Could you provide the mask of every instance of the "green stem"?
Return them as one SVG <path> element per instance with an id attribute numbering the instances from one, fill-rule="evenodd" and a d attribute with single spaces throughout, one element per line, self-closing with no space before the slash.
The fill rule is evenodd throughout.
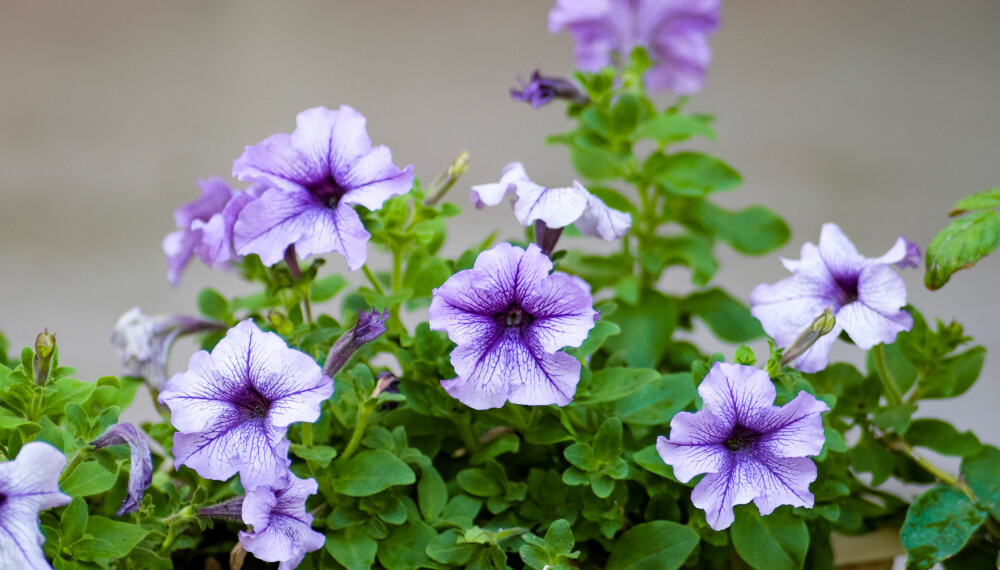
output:
<path id="1" fill-rule="evenodd" d="M 873 349 L 874 360 L 879 377 L 882 383 L 887 401 L 892 406 L 899 406 L 903 404 L 903 397 L 894 379 L 891 375 L 888 369 L 885 353 L 885 344 L 878 344 Z"/>
<path id="2" fill-rule="evenodd" d="M 480 443 L 478 434 L 476 432 L 473 422 L 462 422 L 464 421 L 454 420 L 456 425 L 459 429 L 459 433 L 466 447 L 470 454 L 474 454 L 480 450 Z"/>
<path id="3" fill-rule="evenodd" d="M 313 444 L 313 434 L 312 429 L 313 425 L 310 423 L 303 423 L 301 428 L 302 440 L 304 447 L 311 447 Z"/>
<path id="4" fill-rule="evenodd" d="M 59 478 L 59 483 L 62 484 L 77 467 L 84 461 L 85 457 L 84 458 L 86 449 L 81 451 L 77 453 L 77 454 L 70 463 L 63 471 Z"/>
<path id="5" fill-rule="evenodd" d="M 352 436 L 339 460 L 345 461 L 351 457 L 359 445 L 365 431 L 368 418 L 371 412 L 371 410 L 367 402 L 364 401 L 359 403 L 357 422 Z"/>
<path id="6" fill-rule="evenodd" d="M 179 527 L 185 522 L 178 520 L 168 525 L 168 532 L 160 549 L 161 556 L 169 556 L 169 549 L 177 537 Z"/>
<path id="7" fill-rule="evenodd" d="M 313 319 L 308 291 L 304 295 L 302 295 L 302 299 L 307 325 L 313 325 Z"/>
<path id="8" fill-rule="evenodd" d="M 495 534 L 495 538 L 498 542 L 511 537 L 515 536 L 519 536 L 528 532 L 528 529 L 519 527 L 515 527 L 506 529 L 499 531 Z"/>
<path id="9" fill-rule="evenodd" d="M 381 285 L 366 264 L 362 266 L 362 268 L 364 273 L 372 285 L 376 292 L 384 296 L 385 292 Z"/>
<path id="10" fill-rule="evenodd" d="M 392 287 L 393 293 L 398 293 L 402 287 L 402 255 L 398 248 L 392 248 L 393 262 Z"/>

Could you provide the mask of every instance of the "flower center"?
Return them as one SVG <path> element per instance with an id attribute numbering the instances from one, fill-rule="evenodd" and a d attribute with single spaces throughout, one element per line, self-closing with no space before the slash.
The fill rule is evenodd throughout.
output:
<path id="1" fill-rule="evenodd" d="M 733 429 L 731 433 L 725 442 L 726 447 L 732 451 L 742 451 L 753 446 L 760 439 L 760 434 L 745 427 L 737 425 Z"/>
<path id="2" fill-rule="evenodd" d="M 516 304 L 512 303 L 509 307 L 494 316 L 497 323 L 503 326 L 514 328 L 524 327 L 530 325 L 533 319 L 529 314 Z"/>
<path id="3" fill-rule="evenodd" d="M 270 406 L 270 401 L 256 390 L 251 387 L 234 402 L 238 405 L 242 412 L 244 420 L 259 419 L 266 417 Z"/>
<path id="4" fill-rule="evenodd" d="M 837 301 L 843 306 L 855 301 L 858 299 L 858 289 L 859 275 L 856 271 L 844 274 L 833 274 L 834 280 L 839 289 L 837 297 Z"/>
<path id="5" fill-rule="evenodd" d="M 336 208 L 340 199 L 346 192 L 329 174 L 327 177 L 311 184 L 308 189 L 312 195 L 323 201 L 325 201 L 330 208 Z"/>

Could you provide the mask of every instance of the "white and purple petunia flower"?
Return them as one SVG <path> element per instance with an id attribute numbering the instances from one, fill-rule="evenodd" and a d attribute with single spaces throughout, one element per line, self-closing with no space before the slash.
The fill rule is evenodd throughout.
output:
<path id="1" fill-rule="evenodd" d="M 188 371 L 172 376 L 160 394 L 158 401 L 171 409 L 171 422 L 178 431 L 174 436 L 173 452 L 177 466 L 188 465 L 205 478 L 224 481 L 239 471 L 243 488 L 250 490 L 262 485 L 282 488 L 289 475 L 287 428 L 293 422 L 313 422 L 318 419 L 322 402 L 331 396 L 334 388 L 332 381 L 308 355 L 292 349 L 276 334 L 261 331 L 249 318 L 230 330 L 211 352 L 199 351 L 191 357 Z"/>
<path id="2" fill-rule="evenodd" d="M 450 355 L 458 378 L 442 381 L 442 385 L 448 393 L 470 407 L 477 409 L 497 408 L 508 402 L 529 405 L 566 405 L 573 399 L 580 376 L 581 362 L 559 349 L 580 346 L 593 327 L 596 314 L 591 296 L 570 277 L 562 274 L 551 274 L 552 262 L 532 243 L 526 250 L 503 243 L 479 255 L 473 268 L 456 273 L 434 291 L 429 313 L 430 329 L 445 331 L 457 346 Z"/>
<path id="3" fill-rule="evenodd" d="M 554 99 L 564 99 L 574 103 L 587 103 L 590 99 L 571 81 L 564 78 L 542 76 L 537 69 L 527 82 L 519 78 L 520 89 L 510 89 L 511 99 L 528 102 L 534 109 L 543 106 Z"/>
<path id="4" fill-rule="evenodd" d="M 733 506 L 754 501 L 762 515 L 768 515 L 781 504 L 811 508 L 815 501 L 808 485 L 817 478 L 817 468 L 809 456 L 819 455 L 825 440 L 820 414 L 830 408 L 805 391 L 780 408 L 773 405 L 776 393 L 773 383 L 764 371 L 748 366 L 716 363 L 697 389 L 705 405 L 697 413 L 679 412 L 671 421 L 670 439 L 658 436 L 656 448 L 664 462 L 672 466 L 677 480 L 686 483 L 699 474 L 707 474 L 693 489 L 691 499 L 695 506 L 705 511 L 708 524 L 715 530 L 726 529 L 734 520 Z"/>
<path id="5" fill-rule="evenodd" d="M 513 162 L 504 168 L 499 182 L 473 186 L 470 192 L 470 199 L 477 208 L 496 205 L 508 195 L 514 195 L 513 205 L 515 216 L 523 226 L 536 225 L 536 240 L 546 255 L 551 252 L 563 228 L 573 223 L 583 235 L 598 237 L 607 241 L 619 239 L 631 229 L 631 218 L 630 214 L 610 208 L 599 198 L 591 193 L 576 180 L 570 187 L 554 188 L 542 186 L 530 180 L 520 162 Z"/>
<path id="6" fill-rule="evenodd" d="M 283 259 L 286 249 L 293 244 L 297 253 L 303 257 L 334 252 L 344 255 L 351 270 L 360 269 L 367 257 L 366 245 L 370 237 L 353 206 L 361 205 L 370 210 L 378 210 L 388 198 L 409 192 L 413 183 L 412 165 L 400 170 L 393 164 L 390 150 L 384 146 L 373 147 L 366 130 L 366 118 L 346 104 L 336 111 L 320 107 L 299 113 L 295 132 L 275 134 L 256 145 L 248 147 L 234 163 L 233 174 L 236 178 L 264 183 L 273 186 L 240 212 L 235 225 L 234 244 L 239 255 L 258 254 L 264 264 L 270 266 Z"/>
<path id="7" fill-rule="evenodd" d="M 13 460 L 0 463 L 0 568 L 16 568 L 24 570 L 39 570 L 52 568 L 46 559 L 42 548 L 45 538 L 40 529 L 38 515 L 40 510 L 62 506 L 71 503 L 71 497 L 59 491 L 58 479 L 66 463 L 65 455 L 50 444 L 42 442 L 31 442 L 24 445 Z"/>
<path id="8" fill-rule="evenodd" d="M 314 517 L 305 510 L 307 497 L 316 493 L 319 487 L 314 479 L 303 480 L 290 474 L 287 485 L 276 490 L 269 487 L 260 487 L 247 493 L 242 503 L 242 521 L 253 527 L 251 532 L 240 531 L 239 539 L 244 549 L 263 561 L 280 562 L 279 570 L 289 570 L 297 567 L 307 553 L 321 548 L 325 541 L 325 536 L 311 528 Z"/>
<path id="9" fill-rule="evenodd" d="M 702 87 L 712 57 L 707 37 L 718 29 L 721 0 L 558 0 L 549 13 L 548 27 L 552 34 L 567 29 L 575 41 L 575 55 L 577 66 L 584 71 L 596 72 L 606 66 L 627 60 L 634 48 L 640 46 L 646 49 L 655 65 L 646 73 L 645 82 L 650 90 L 669 90 L 679 95 L 694 93 Z"/>
<path id="10" fill-rule="evenodd" d="M 889 265 L 913 266 L 919 263 L 919 248 L 901 236 L 884 256 L 872 259 L 861 256 L 851 242 L 834 223 L 823 224 L 818 247 L 808 242 L 801 247 L 801 260 L 782 259 L 784 266 L 794 274 L 774 284 L 761 284 L 754 288 L 749 297 L 752 313 L 781 347 L 788 347 L 826 308 L 831 308 L 837 323 L 830 333 L 819 338 L 796 362 L 795 367 L 805 372 L 815 372 L 826 368 L 830 348 L 841 331 L 845 331 L 857 346 L 866 350 L 880 343 L 892 343 L 899 332 L 911 330 L 913 323 L 912 316 L 901 308 L 906 304 L 906 289 L 902 279 Z"/>
<path id="11" fill-rule="evenodd" d="M 96 449 L 122 444 L 128 445 L 130 449 L 130 470 L 126 496 L 120 508 L 115 514 L 119 516 L 137 511 L 146 490 L 152 484 L 153 464 L 147 436 L 144 432 L 131 423 L 123 422 L 112 425 L 99 437 L 89 444 Z"/>

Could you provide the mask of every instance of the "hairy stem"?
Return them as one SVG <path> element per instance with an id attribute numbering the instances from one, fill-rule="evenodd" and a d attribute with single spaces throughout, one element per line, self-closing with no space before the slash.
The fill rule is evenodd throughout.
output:
<path id="1" fill-rule="evenodd" d="M 365 263 L 362 267 L 364 273 L 372 285 L 375 291 L 384 296 L 385 292 L 381 285 L 376 278 L 367 265 Z"/>
<path id="2" fill-rule="evenodd" d="M 357 422 L 352 436 L 339 460 L 346 461 L 353 455 L 359 445 L 365 431 L 368 418 L 371 412 L 370 406 L 364 401 L 359 403 Z"/>

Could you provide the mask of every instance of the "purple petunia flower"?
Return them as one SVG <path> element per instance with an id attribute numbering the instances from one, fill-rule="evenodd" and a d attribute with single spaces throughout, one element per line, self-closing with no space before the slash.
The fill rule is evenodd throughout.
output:
<path id="1" fill-rule="evenodd" d="M 580 345 L 593 327 L 595 313 L 591 296 L 567 275 L 551 274 L 552 262 L 533 244 L 526 250 L 503 243 L 479 255 L 474 268 L 458 272 L 434 291 L 429 313 L 429 323 L 432 330 L 444 330 L 458 346 L 451 352 L 451 361 L 458 377 L 441 383 L 447 392 L 472 408 L 481 409 L 500 407 L 507 401 L 529 405 L 568 404 L 573 398 L 580 375 L 581 363 L 568 354 L 558 351 L 563 347 Z"/>
<path id="2" fill-rule="evenodd" d="M 117 350 L 119 358 L 125 374 L 143 378 L 150 387 L 159 390 L 167 380 L 167 367 L 170 350 L 174 341 L 180 336 L 212 330 L 226 330 L 223 323 L 182 316 L 174 316 L 160 315 L 148 316 L 142 313 L 139 307 L 134 307 L 122 315 L 117 322 L 110 340 Z"/>
<path id="3" fill-rule="evenodd" d="M 274 134 L 255 146 L 249 146 L 234 163 L 233 174 L 237 179 L 258 181 L 273 186 L 241 211 L 235 225 L 234 245 L 238 254 L 258 254 L 265 265 L 273 265 L 282 259 L 287 248 L 293 245 L 300 256 L 337 252 L 345 256 L 351 271 L 360 268 L 366 260 L 366 246 L 369 236 L 353 206 L 360 205 L 372 210 L 378 210 L 388 198 L 409 192 L 413 182 L 412 165 L 400 170 L 393 163 L 389 149 L 384 146 L 373 147 L 365 128 L 366 119 L 351 107 L 344 105 L 337 112 L 321 107 L 306 110 L 298 115 L 296 130 L 291 134 Z"/>
<path id="4" fill-rule="evenodd" d="M 324 545 L 325 536 L 311 528 L 314 517 L 305 510 L 307 497 L 316 493 L 319 487 L 314 479 L 303 480 L 291 474 L 287 485 L 276 490 L 269 487 L 260 487 L 247 493 L 242 505 L 242 518 L 244 523 L 253 526 L 252 532 L 239 531 L 239 539 L 244 549 L 263 561 L 280 562 L 279 570 L 289 570 L 297 567 L 307 552 L 315 551 Z"/>
<path id="5" fill-rule="evenodd" d="M 39 527 L 38 514 L 40 510 L 62 506 L 71 502 L 71 497 L 61 492 L 58 485 L 58 480 L 66 462 L 64 454 L 50 444 L 42 442 L 30 442 L 23 446 L 15 459 L 0 463 L 0 568 L 15 568 L 29 570 L 52 569 L 41 548 L 45 538 Z"/>
<path id="6" fill-rule="evenodd" d="M 609 241 L 622 238 L 631 226 L 631 214 L 609 208 L 601 199 L 593 195 L 576 180 L 571 187 L 551 188 L 539 185 L 529 179 L 521 163 L 515 162 L 507 165 L 504 169 L 499 183 L 473 186 L 469 197 L 477 207 L 497 205 L 508 193 L 515 196 L 513 203 L 515 216 L 522 225 L 527 226 L 534 224 L 536 228 L 536 240 L 546 255 L 551 252 L 564 227 L 573 224 L 585 235 L 594 236 Z"/>
<path id="7" fill-rule="evenodd" d="M 716 363 L 697 389 L 704 402 L 704 408 L 696 413 L 680 412 L 671 421 L 670 439 L 658 436 L 656 448 L 664 462 L 672 466 L 677 480 L 685 483 L 701 473 L 708 473 L 695 487 L 691 496 L 692 503 L 705 511 L 708 524 L 715 530 L 726 529 L 734 520 L 733 506 L 754 501 L 762 515 L 768 515 L 781 504 L 811 508 L 815 499 L 808 486 L 817 476 L 817 467 L 807 456 L 819 455 L 825 440 L 820 413 L 830 410 L 827 405 L 806 392 L 801 392 L 791 401 L 781 407 L 774 406 L 775 388 L 766 372 L 749 366 Z"/>
<path id="8" fill-rule="evenodd" d="M 542 106 L 557 98 L 569 100 L 574 103 L 585 103 L 589 101 L 588 97 L 580 91 L 576 84 L 564 78 L 542 76 L 537 69 L 532 74 L 530 81 L 526 82 L 520 79 L 518 80 L 521 85 L 521 89 L 511 89 L 510 94 L 512 99 L 530 103 L 532 107 L 537 108 Z"/>
<path id="9" fill-rule="evenodd" d="M 307 355 L 292 349 L 276 334 L 261 331 L 249 318 L 230 330 L 211 352 L 199 351 L 190 358 L 189 371 L 172 376 L 160 394 L 158 401 L 171 409 L 171 422 L 178 431 L 174 436 L 173 452 L 176 466 L 187 465 L 207 479 L 226 480 L 239 471 L 244 488 L 250 490 L 262 484 L 280 488 L 287 479 L 290 461 L 287 457 L 289 442 L 285 437 L 287 427 L 293 422 L 315 422 L 319 416 L 321 403 L 332 395 L 334 387 L 331 379 L 323 375 L 315 361 Z"/>
<path id="10" fill-rule="evenodd" d="M 815 372 L 826 368 L 830 347 L 841 331 L 845 331 L 858 347 L 866 350 L 877 344 L 893 342 L 898 332 L 911 330 L 913 323 L 912 317 L 901 308 L 907 303 L 904 281 L 888 266 L 912 259 L 914 244 L 901 237 L 884 256 L 872 259 L 862 257 L 836 224 L 828 223 L 823 225 L 818 247 L 808 242 L 801 247 L 801 260 L 782 260 L 785 266 L 793 275 L 774 284 L 761 284 L 754 288 L 749 297 L 752 313 L 781 347 L 788 347 L 826 308 L 831 308 L 837 323 L 830 333 L 821 337 L 797 360 L 796 367 L 805 372 Z"/>
<path id="11" fill-rule="evenodd" d="M 193 227 L 194 222 L 206 222 L 212 218 L 221 214 L 227 204 L 238 193 L 220 178 L 215 177 L 205 180 L 199 180 L 198 184 L 202 191 L 202 196 L 194 201 L 183 205 L 173 213 L 178 230 L 166 236 L 162 245 L 167 257 L 168 267 L 168 278 L 175 287 L 179 282 L 181 272 L 191 258 L 199 249 L 202 242 L 202 229 Z M 208 265 L 211 261 L 205 261 Z"/>
<path id="12" fill-rule="evenodd" d="M 584 71 L 596 72 L 605 67 L 628 59 L 635 46 L 646 48 L 655 66 L 645 74 L 645 83 L 650 90 L 667 89 L 679 95 L 690 94 L 700 90 L 712 57 L 707 36 L 715 32 L 719 25 L 720 0 L 558 0 L 549 14 L 548 27 L 552 34 L 568 29 L 576 44 L 574 53 L 578 67 Z"/>
<path id="13" fill-rule="evenodd" d="M 121 507 L 116 513 L 118 516 L 137 511 L 145 491 L 151 485 L 153 472 L 152 457 L 146 434 L 131 423 L 122 422 L 112 425 L 99 437 L 89 444 L 95 448 L 99 449 L 112 445 L 124 444 L 129 446 L 131 464 L 127 489 L 127 495 Z"/>

